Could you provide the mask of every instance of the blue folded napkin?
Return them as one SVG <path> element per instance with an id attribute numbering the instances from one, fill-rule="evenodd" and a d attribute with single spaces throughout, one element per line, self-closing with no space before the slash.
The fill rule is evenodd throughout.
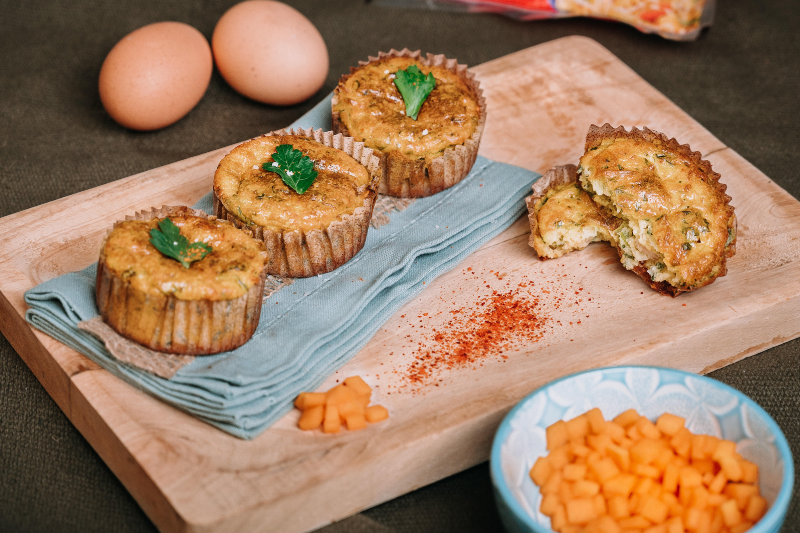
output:
<path id="1" fill-rule="evenodd" d="M 479 157 L 469 175 L 456 186 L 430 197 L 416 200 L 404 210 L 391 213 L 389 224 L 370 229 L 364 248 L 352 260 L 331 273 L 298 280 L 274 293 L 264 304 L 259 325 L 252 339 L 237 350 L 197 358 L 167 380 L 115 359 L 97 338 L 75 326 L 99 314 L 95 302 L 95 265 L 52 279 L 26 292 L 27 320 L 35 327 L 76 350 L 130 384 L 233 435 L 248 439 L 256 436 L 292 408 L 292 402 L 299 392 L 313 390 L 357 353 L 394 312 L 421 291 L 424 286 L 462 261 L 465 257 L 513 223 L 526 210 L 524 198 L 539 175 L 528 170 Z M 294 123 L 292 127 L 331 129 L 329 97 Z M 210 193 L 194 207 L 211 212 Z"/>

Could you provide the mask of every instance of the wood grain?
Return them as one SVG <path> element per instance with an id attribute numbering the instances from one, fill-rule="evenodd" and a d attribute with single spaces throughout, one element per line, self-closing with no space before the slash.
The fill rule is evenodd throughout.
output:
<path id="1" fill-rule="evenodd" d="M 360 374 L 373 384 L 377 401 L 389 407 L 391 419 L 358 432 L 331 435 L 296 430 L 297 413 L 290 413 L 256 439 L 242 442 L 132 388 L 79 354 L 25 324 L 23 291 L 53 277 L 94 263 L 102 236 L 113 222 L 135 211 L 165 204 L 192 204 L 210 190 L 212 174 L 228 147 L 153 170 L 0 219 L 4 245 L 0 251 L 0 328 L 43 385 L 162 531 L 307 531 L 357 512 L 486 460 L 495 428 L 509 408 L 537 386 L 569 372 L 617 364 L 656 364 L 705 373 L 800 335 L 800 203 L 722 143 L 597 43 L 582 37 L 568 37 L 525 50 L 473 68 L 484 88 L 490 108 L 480 154 L 538 171 L 579 160 L 589 124 L 645 126 L 675 137 L 702 153 L 723 177 L 739 218 L 739 241 L 727 276 L 700 290 L 674 299 L 658 295 L 620 266 L 615 251 L 598 244 L 556 260 L 540 262 L 527 244 L 528 228 L 525 216 L 435 282 L 393 316 L 358 355 L 323 385 L 325 389 L 347 375 Z M 428 327 L 443 326 L 449 308 L 471 308 L 481 296 L 528 281 L 534 282 L 551 324 L 544 337 L 468 368 L 441 371 L 436 386 L 409 387 L 403 377 L 417 344 L 426 338 L 416 317 L 429 313 Z"/>

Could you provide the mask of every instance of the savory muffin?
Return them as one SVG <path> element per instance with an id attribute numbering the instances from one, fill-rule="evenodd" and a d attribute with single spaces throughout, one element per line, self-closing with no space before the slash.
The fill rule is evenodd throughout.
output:
<path id="1" fill-rule="evenodd" d="M 429 196 L 456 184 L 468 174 L 475 160 L 486 117 L 486 106 L 479 84 L 465 66 L 443 56 L 429 54 L 423 59 L 419 51 L 393 50 L 363 62 L 348 75 L 343 76 L 334 92 L 332 103 L 333 129 L 364 143 L 380 155 L 382 166 L 379 193 L 403 197 L 420 197 Z M 416 119 L 408 117 L 406 103 L 395 83 L 399 71 L 411 72 L 415 68 L 426 77 L 432 73 L 436 84 L 419 109 Z"/>
<path id="2" fill-rule="evenodd" d="M 266 250 L 264 244 L 227 222 L 185 207 L 166 207 L 159 210 L 138 214 L 114 225 L 102 244 L 97 272 L 96 299 L 102 319 L 121 335 L 155 351 L 180 354 L 204 355 L 233 349 L 245 343 L 252 335 L 259 321 L 266 270 Z"/>
<path id="3" fill-rule="evenodd" d="M 215 215 L 251 232 L 266 243 L 268 255 L 268 273 L 286 277 L 307 277 L 331 271 L 348 261 L 362 248 L 365 241 L 374 204 L 379 173 L 379 161 L 369 148 L 344 136 L 310 129 L 289 132 L 281 130 L 253 139 L 238 146 L 222 159 L 215 173 L 213 190 Z M 309 187 L 299 193 L 280 173 L 283 160 L 278 157 L 282 150 L 293 153 L 299 167 L 284 173 L 291 176 L 306 164 L 308 173 L 315 176 Z"/>
<path id="4" fill-rule="evenodd" d="M 591 243 L 601 241 L 612 242 L 612 232 L 620 225 L 621 221 L 596 204 L 577 182 L 577 168 L 574 164 L 551 169 L 532 185 L 533 194 L 525 199 L 528 207 L 531 232 L 529 243 L 541 258 L 557 258 L 571 251 L 583 249 Z"/>
<path id="5" fill-rule="evenodd" d="M 699 288 L 726 274 L 726 260 L 735 254 L 736 220 L 725 185 L 719 182 L 720 175 L 712 170 L 711 165 L 688 147 L 651 130 L 634 128 L 629 132 L 622 127 L 614 128 L 607 124 L 602 127 L 591 125 L 578 170 L 581 185 L 599 206 L 605 208 L 622 222 L 612 235 L 624 266 L 635 272 L 659 292 L 674 295 Z"/>

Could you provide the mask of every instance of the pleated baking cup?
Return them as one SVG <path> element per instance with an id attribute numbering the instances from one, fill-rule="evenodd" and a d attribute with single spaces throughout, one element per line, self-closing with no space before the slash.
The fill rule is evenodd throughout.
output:
<path id="1" fill-rule="evenodd" d="M 240 297 L 228 300 L 182 300 L 170 295 L 145 293 L 114 273 L 107 267 L 104 254 L 105 244 L 104 240 L 97 269 L 96 300 L 103 321 L 123 336 L 151 350 L 173 354 L 206 355 L 234 349 L 248 341 L 253 334 L 259 321 L 267 269 L 262 270 L 259 281 Z M 192 215 L 213 220 L 217 218 L 186 207 L 166 207 L 140 212 L 125 220 L 145 220 L 160 219 L 170 216 L 183 216 Z"/>
<path id="2" fill-rule="evenodd" d="M 460 77 L 471 90 L 478 103 L 480 116 L 476 129 L 465 143 L 447 148 L 441 156 L 429 160 L 416 158 L 395 151 L 383 152 L 376 149 L 381 161 L 382 173 L 378 193 L 401 197 L 426 197 L 446 189 L 460 182 L 470 171 L 476 159 L 486 120 L 486 102 L 481 88 L 473 73 L 468 71 L 466 65 L 458 63 L 456 59 L 449 59 L 442 55 L 427 54 L 423 59 L 419 50 L 411 51 L 406 48 L 400 51 L 393 49 L 388 52 L 379 52 L 377 57 L 370 56 L 367 61 L 359 61 L 359 67 L 351 67 L 351 74 L 341 77 L 340 84 L 361 67 L 386 58 L 405 57 L 414 59 L 425 65 L 444 68 Z M 332 111 L 333 132 L 351 136 L 348 128 L 341 121 L 338 113 Z M 332 108 L 338 104 L 338 86 L 332 97 Z"/>
<path id="3" fill-rule="evenodd" d="M 267 248 L 268 258 L 267 273 L 283 277 L 308 277 L 329 272 L 343 265 L 358 253 L 364 247 L 377 195 L 377 187 L 380 176 L 380 160 L 372 150 L 346 136 L 309 128 L 305 130 L 279 130 L 265 135 L 300 135 L 316 141 L 325 146 L 341 150 L 367 168 L 372 179 L 362 206 L 356 208 L 352 214 L 344 213 L 324 228 L 305 231 L 299 229 L 279 231 L 254 224 L 248 224 L 226 209 L 214 189 L 213 208 L 216 216 L 250 232 L 254 237 L 263 240 Z"/>

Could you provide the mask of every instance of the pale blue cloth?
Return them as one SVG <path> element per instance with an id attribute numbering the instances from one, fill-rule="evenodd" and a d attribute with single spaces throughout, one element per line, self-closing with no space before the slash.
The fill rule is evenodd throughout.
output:
<path id="1" fill-rule="evenodd" d="M 95 299 L 95 266 L 50 280 L 26 292 L 25 299 L 30 308 L 25 318 L 37 328 L 89 357 L 113 374 L 160 399 L 238 437 L 252 439 L 289 410 L 297 393 L 314 389 L 358 352 L 393 313 L 439 275 L 453 268 L 468 255 L 510 225 L 525 211 L 524 198 L 539 175 L 524 169 L 479 157 L 470 174 L 459 184 L 431 197 L 417 200 L 404 210 L 392 214 L 388 225 L 370 229 L 364 248 L 350 261 L 333 272 L 316 277 L 300 279 L 274 293 L 263 306 L 260 323 L 252 339 L 237 350 L 199 358 L 179 370 L 171 379 L 164 379 L 116 360 L 96 337 L 76 328 L 77 323 L 98 315 Z M 326 99 L 292 125 L 330 129 L 330 99 Z M 211 213 L 210 193 L 195 206 Z"/>

